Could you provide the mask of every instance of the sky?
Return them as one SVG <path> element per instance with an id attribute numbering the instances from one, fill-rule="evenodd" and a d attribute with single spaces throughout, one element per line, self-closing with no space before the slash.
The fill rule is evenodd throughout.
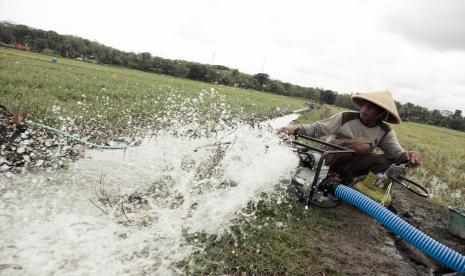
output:
<path id="1" fill-rule="evenodd" d="M 127 1 L 87 0 L 74 1 L 60 0 L 0 0 L 0 20 L 87 38 L 124 51 L 149 52 L 153 55 L 171 59 L 180 59 L 210 64 L 221 64 L 251 74 L 263 72 L 269 74 L 271 78 L 306 86 L 330 89 L 339 93 L 354 93 L 387 90 L 391 91 L 395 99 L 403 103 L 410 102 L 432 109 L 465 110 L 465 1 L 461 0 L 291 0 L 285 1 L 265 0 L 195 0 L 146 1 L 138 0 Z"/>

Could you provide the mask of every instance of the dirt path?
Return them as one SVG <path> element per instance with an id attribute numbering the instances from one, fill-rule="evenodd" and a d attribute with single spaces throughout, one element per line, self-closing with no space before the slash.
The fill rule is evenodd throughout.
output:
<path id="1" fill-rule="evenodd" d="M 313 245 L 322 256 L 319 263 L 315 265 L 321 267 L 316 271 L 328 271 L 330 267 L 329 273 L 337 273 L 341 272 L 347 275 L 441 275 L 453 272 L 432 259 L 401 239 L 391 231 L 385 228 L 369 216 L 364 214 L 354 207 L 344 203 L 338 208 L 325 210 L 328 214 L 344 222 L 345 226 L 334 235 L 319 238 Z M 447 210 L 433 203 L 429 200 L 417 196 L 396 186 L 393 191 L 394 199 L 392 205 L 393 209 L 404 219 L 430 236 L 463 254 L 465 253 L 465 241 L 455 237 L 447 231 Z"/>

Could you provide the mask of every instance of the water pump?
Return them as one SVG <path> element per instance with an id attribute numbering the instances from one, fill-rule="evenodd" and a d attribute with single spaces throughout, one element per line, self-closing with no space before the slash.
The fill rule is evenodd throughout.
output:
<path id="1" fill-rule="evenodd" d="M 328 143 L 322 140 L 302 135 L 296 135 L 295 139 L 291 142 L 300 160 L 300 165 L 293 179 L 291 188 L 293 194 L 297 195 L 306 205 L 312 204 L 320 207 L 327 208 L 334 207 L 338 205 L 337 199 L 330 194 L 327 185 L 329 184 L 328 173 L 329 168 L 325 163 L 325 159 L 328 155 L 333 154 L 349 153 L 356 154 L 353 150 Z M 308 142 L 312 142 L 314 146 L 297 140 L 304 138 Z"/>
<path id="2" fill-rule="evenodd" d="M 349 153 L 355 154 L 354 150 L 339 146 L 314 138 L 302 135 L 296 135 L 292 143 L 293 147 L 298 155 L 300 160 L 300 165 L 293 179 L 292 184 L 293 193 L 297 195 L 306 205 L 310 204 L 325 208 L 334 207 L 338 205 L 338 199 L 334 197 L 334 183 L 331 182 L 328 176 L 329 167 L 325 163 L 326 157 L 330 155 L 345 154 Z M 382 173 L 382 177 L 398 184 L 417 195 L 424 197 L 429 197 L 428 191 L 421 185 L 412 180 L 406 178 L 406 172 L 409 165 L 404 163 L 399 165 L 394 164 Z M 310 146 L 309 142 L 314 144 Z M 347 185 L 350 183 L 343 183 Z"/>
<path id="3" fill-rule="evenodd" d="M 353 153 L 355 151 L 342 147 L 338 146 L 313 138 L 299 135 L 292 143 L 300 159 L 300 167 L 297 171 L 291 186 L 307 206 L 311 204 L 323 207 L 334 207 L 338 205 L 338 201 L 343 201 L 352 205 L 375 219 L 380 223 L 420 250 L 424 253 L 446 266 L 460 273 L 465 273 L 465 256 L 454 250 L 438 242 L 410 224 L 367 196 L 341 183 L 330 181 L 327 175 L 329 169 L 325 164 L 325 158 L 330 154 Z M 418 195 L 428 197 L 429 195 L 425 188 L 413 181 L 406 178 L 405 166 L 398 166 L 394 165 L 384 172 L 384 177 L 387 177 L 394 182 L 399 184 Z M 314 146 L 298 141 L 299 138 L 302 138 L 319 146 Z"/>

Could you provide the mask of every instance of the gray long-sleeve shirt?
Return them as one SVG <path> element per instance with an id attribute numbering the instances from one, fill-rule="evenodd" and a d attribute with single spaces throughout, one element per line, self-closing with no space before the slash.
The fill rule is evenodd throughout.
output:
<path id="1" fill-rule="evenodd" d="M 379 146 L 386 156 L 386 157 L 397 162 L 403 161 L 405 151 L 399 143 L 395 133 L 386 123 L 382 122 L 373 127 L 368 127 L 359 120 L 360 112 L 341 112 L 327 119 L 318 121 L 308 125 L 304 125 L 299 134 L 320 138 L 324 136 L 333 136 L 334 138 L 345 139 L 351 139 L 363 137 L 370 140 L 372 150 Z"/>

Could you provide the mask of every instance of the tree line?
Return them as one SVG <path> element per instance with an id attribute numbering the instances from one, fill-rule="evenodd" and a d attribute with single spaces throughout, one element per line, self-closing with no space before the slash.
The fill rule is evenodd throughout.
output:
<path id="1" fill-rule="evenodd" d="M 20 44 L 22 49 L 26 48 L 33 51 L 59 55 L 70 58 L 78 58 L 95 60 L 101 63 L 114 65 L 139 70 L 223 85 L 269 92 L 286 96 L 298 97 L 352 109 L 358 108 L 350 101 L 351 94 L 341 94 L 331 90 L 312 87 L 305 87 L 273 79 L 266 73 L 259 73 L 252 75 L 247 74 L 235 69 L 220 65 L 212 65 L 180 60 L 172 60 L 154 56 L 147 52 L 140 53 L 126 52 L 86 39 L 70 35 L 61 35 L 53 31 L 46 31 L 29 27 L 24 25 L 18 25 L 0 21 L 0 41 L 3 46 L 12 47 L 13 44 Z M 459 109 L 449 116 L 445 116 L 438 110 L 431 111 L 425 108 L 411 103 L 403 104 L 396 102 L 401 117 L 405 120 L 445 127 L 465 131 L 465 120 Z"/>

